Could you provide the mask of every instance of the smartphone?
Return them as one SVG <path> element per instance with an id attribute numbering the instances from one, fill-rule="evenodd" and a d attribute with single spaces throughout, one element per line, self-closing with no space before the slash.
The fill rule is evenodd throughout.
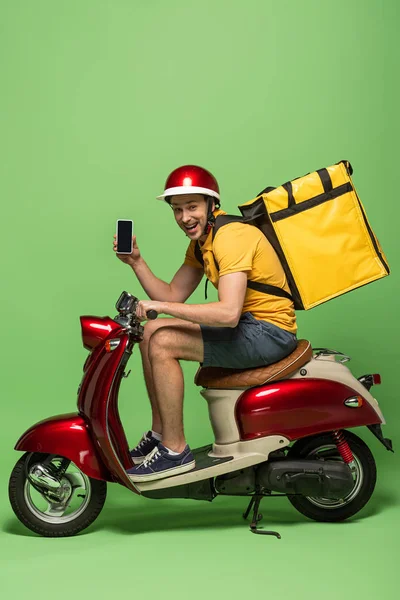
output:
<path id="1" fill-rule="evenodd" d="M 117 236 L 117 253 L 124 254 L 131 254 L 132 252 L 133 220 L 118 219 L 117 222 L 116 234 Z"/>

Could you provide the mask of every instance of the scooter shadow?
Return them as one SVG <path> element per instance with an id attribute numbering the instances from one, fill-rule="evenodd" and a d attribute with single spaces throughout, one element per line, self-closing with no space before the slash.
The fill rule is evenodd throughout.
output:
<path id="1" fill-rule="evenodd" d="M 233 527 L 248 527 L 251 520 L 252 512 L 246 522 L 242 516 L 250 499 L 244 497 L 240 498 L 230 499 L 229 505 L 223 503 L 223 497 L 218 505 L 218 498 L 212 503 L 189 506 L 167 500 L 148 500 L 143 507 L 124 505 L 106 507 L 100 519 L 91 527 L 91 531 L 107 530 L 126 535 L 165 531 L 174 531 L 196 529 L 229 529 Z M 264 515 L 258 526 L 268 529 L 285 525 L 304 526 L 314 522 L 297 512 L 286 499 L 264 498 L 260 506 L 260 512 Z M 355 517 L 343 522 L 348 524 L 355 523 L 379 514 L 389 507 L 397 504 L 396 498 L 382 493 L 376 495 L 362 511 Z M 278 501 L 278 505 L 273 504 Z"/>
<path id="2" fill-rule="evenodd" d="M 108 530 L 119 534 L 126 535 L 166 531 L 174 531 L 196 529 L 229 529 L 235 527 L 247 528 L 250 522 L 251 516 L 245 521 L 242 516 L 250 499 L 244 498 L 216 498 L 213 503 L 199 503 L 191 506 L 179 500 L 142 500 L 129 504 L 114 503 L 111 497 L 107 502 L 101 514 L 92 526 L 78 535 L 89 535 L 97 531 Z M 258 526 L 268 529 L 286 525 L 299 526 L 317 524 L 296 511 L 285 498 L 264 498 L 259 509 L 264 516 Z M 379 514 L 385 510 L 398 504 L 396 496 L 381 492 L 375 494 L 368 504 L 357 516 L 338 524 L 349 525 Z M 0 529 L 4 533 L 24 537 L 40 537 L 28 529 L 14 517 L 4 522 Z"/>

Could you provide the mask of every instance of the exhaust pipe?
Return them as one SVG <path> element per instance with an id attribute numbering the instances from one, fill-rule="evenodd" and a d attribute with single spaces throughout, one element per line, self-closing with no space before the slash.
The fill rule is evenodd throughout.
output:
<path id="1" fill-rule="evenodd" d="M 257 484 L 272 491 L 288 494 L 300 494 L 304 496 L 320 497 L 332 499 L 344 498 L 352 491 L 354 484 L 352 473 L 348 465 L 338 461 L 321 461 L 302 459 L 282 460 L 263 463 L 257 470 Z"/>

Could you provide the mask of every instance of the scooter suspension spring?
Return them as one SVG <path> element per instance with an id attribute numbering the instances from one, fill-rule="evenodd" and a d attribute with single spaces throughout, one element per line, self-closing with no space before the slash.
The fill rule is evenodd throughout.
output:
<path id="1" fill-rule="evenodd" d="M 353 455 L 348 443 L 345 438 L 343 431 L 334 431 L 332 434 L 336 445 L 341 456 L 346 464 L 351 464 L 354 460 Z"/>

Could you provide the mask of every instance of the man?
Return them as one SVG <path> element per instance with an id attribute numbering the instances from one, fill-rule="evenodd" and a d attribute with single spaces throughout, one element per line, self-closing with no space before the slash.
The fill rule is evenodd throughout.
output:
<path id="1" fill-rule="evenodd" d="M 212 228 L 216 217 L 224 212 L 219 210 L 220 198 L 218 183 L 210 172 L 200 167 L 189 165 L 175 169 L 167 179 L 164 192 L 159 198 L 171 206 L 177 224 L 191 240 L 183 263 L 169 284 L 157 278 L 152 272 L 141 255 L 134 236 L 132 255 L 117 255 L 119 259 L 131 266 L 144 290 L 151 299 L 139 302 L 136 312 L 141 321 L 146 320 L 146 312 L 152 309 L 171 318 L 151 321 L 146 324 L 144 338 L 140 345 L 145 379 L 152 408 L 152 428 L 130 453 L 135 466 L 127 471 L 133 482 L 148 481 L 188 472 L 195 467 L 194 457 L 185 439 L 183 427 L 183 400 L 184 382 L 179 360 L 196 361 L 208 366 L 244 369 L 277 362 L 292 352 L 297 346 L 295 312 L 291 300 L 247 288 L 247 280 L 270 284 L 289 292 L 285 274 L 277 256 L 269 242 L 257 227 L 241 223 L 230 223 L 220 228 L 212 240 Z M 205 304 L 191 305 L 185 303 L 200 283 L 204 272 L 218 290 L 218 301 Z M 196 256 L 195 246 L 199 242 L 204 268 Z"/>

